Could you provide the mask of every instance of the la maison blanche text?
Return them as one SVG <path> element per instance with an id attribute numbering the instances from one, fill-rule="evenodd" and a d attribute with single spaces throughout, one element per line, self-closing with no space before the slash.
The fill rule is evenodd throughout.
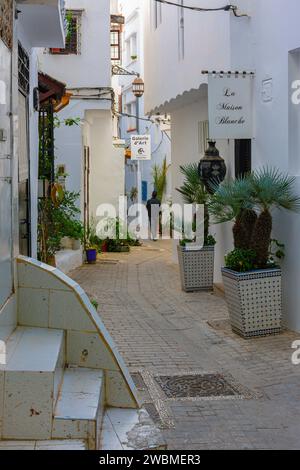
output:
<path id="1" fill-rule="evenodd" d="M 245 124 L 245 120 L 243 116 L 238 119 L 232 119 L 228 116 L 224 116 L 220 117 L 216 117 L 216 124 L 220 125 L 224 125 L 228 124 L 230 125 L 234 124 L 241 125 Z M 242 111 L 243 107 L 239 105 L 233 105 L 226 103 L 220 103 L 217 107 L 218 112 L 219 111 Z"/>

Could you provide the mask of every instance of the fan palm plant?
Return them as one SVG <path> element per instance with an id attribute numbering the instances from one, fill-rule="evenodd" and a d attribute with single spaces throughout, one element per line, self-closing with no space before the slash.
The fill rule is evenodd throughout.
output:
<path id="1" fill-rule="evenodd" d="M 272 228 L 272 217 L 271 213 L 274 208 L 283 209 L 296 212 L 300 212 L 300 197 L 293 193 L 293 189 L 295 178 L 279 171 L 278 169 L 266 167 L 255 171 L 249 177 L 249 181 L 256 210 L 259 214 L 255 223 L 253 230 L 250 244 L 250 248 L 256 252 L 256 262 L 258 267 L 265 267 L 268 262 Z"/>
<path id="2" fill-rule="evenodd" d="M 162 165 L 157 165 L 156 163 L 153 167 L 153 171 L 152 174 L 153 178 L 153 182 L 154 188 L 157 193 L 157 196 L 160 201 L 162 201 L 166 189 L 167 181 L 167 173 L 169 169 L 170 165 L 167 164 L 166 156 L 163 161 Z"/>
<path id="3" fill-rule="evenodd" d="M 217 188 L 209 204 L 209 211 L 213 216 L 216 223 L 220 223 L 235 220 L 233 228 L 234 243 L 235 249 L 252 250 L 255 254 L 255 266 L 258 268 L 265 268 L 268 264 L 271 239 L 272 225 L 272 216 L 271 212 L 275 208 L 293 211 L 300 211 L 300 198 L 293 193 L 293 187 L 295 178 L 282 173 L 278 169 L 272 168 L 262 168 L 240 179 L 226 181 Z"/>
<path id="4" fill-rule="evenodd" d="M 235 249 L 249 249 L 252 234 L 257 217 L 256 213 L 254 210 L 254 202 L 252 192 L 252 188 L 249 180 L 246 176 L 246 178 L 231 179 L 224 182 L 220 185 L 216 185 L 212 188 L 214 193 L 209 202 L 209 211 L 212 215 L 215 223 L 221 223 L 234 220 L 233 233 Z"/>
<path id="5" fill-rule="evenodd" d="M 176 189 L 182 196 L 184 203 L 191 204 L 195 204 L 204 205 L 204 236 L 205 244 L 207 244 L 209 233 L 209 217 L 208 206 L 209 194 L 205 187 L 204 182 L 200 179 L 198 171 L 198 163 L 191 163 L 181 166 L 180 167 L 180 171 L 184 177 L 184 181 L 181 187 Z"/>

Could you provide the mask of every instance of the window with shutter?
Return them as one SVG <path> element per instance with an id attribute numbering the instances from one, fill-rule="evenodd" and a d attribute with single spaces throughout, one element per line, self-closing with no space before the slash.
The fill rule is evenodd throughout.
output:
<path id="1" fill-rule="evenodd" d="M 120 31 L 116 30 L 111 30 L 111 60 L 114 62 L 119 62 L 121 59 L 121 41 L 120 37 L 121 35 Z"/>
<path id="2" fill-rule="evenodd" d="M 122 38 L 123 26 L 125 22 L 124 16 L 120 15 L 111 15 L 110 41 L 111 47 L 111 60 L 114 65 L 121 65 L 122 57 Z"/>

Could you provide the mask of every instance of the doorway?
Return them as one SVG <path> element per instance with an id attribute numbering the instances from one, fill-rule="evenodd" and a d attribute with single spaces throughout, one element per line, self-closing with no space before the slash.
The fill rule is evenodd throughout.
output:
<path id="1" fill-rule="evenodd" d="M 28 100 L 30 88 L 29 82 L 30 78 L 30 64 L 28 55 L 19 42 L 18 51 L 18 75 L 19 95 L 18 99 L 19 109 L 19 132 L 18 136 L 19 144 L 19 227 L 19 253 L 26 256 L 31 256 L 30 203 L 30 182 L 29 151 L 29 113 Z"/>
<path id="2" fill-rule="evenodd" d="M 12 124 L 11 99 L 10 101 L 12 76 L 11 75 L 11 64 L 12 56 L 11 51 L 0 37 L 0 55 L 2 62 L 2 68 L 0 74 L 1 83 L 0 104 L 0 310 L 7 300 L 13 291 L 13 269 L 12 265 L 13 243 L 12 220 L 12 166 L 11 164 L 13 155 L 12 138 Z"/>
<path id="3" fill-rule="evenodd" d="M 239 139 L 235 141 L 235 178 L 243 178 L 246 174 L 251 172 L 252 168 L 252 143 L 251 139 Z"/>
<path id="4" fill-rule="evenodd" d="M 90 147 L 88 146 L 84 146 L 84 231 L 85 237 L 89 230 L 90 226 L 90 217 L 89 213 L 90 201 Z"/>

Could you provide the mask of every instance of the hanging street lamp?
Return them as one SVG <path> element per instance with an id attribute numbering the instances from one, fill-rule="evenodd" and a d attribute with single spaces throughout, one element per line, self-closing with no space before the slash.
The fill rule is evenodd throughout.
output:
<path id="1" fill-rule="evenodd" d="M 132 91 L 135 97 L 140 98 L 144 95 L 144 82 L 140 76 L 138 75 L 136 79 L 133 81 L 132 86 Z"/>
<path id="2" fill-rule="evenodd" d="M 216 141 L 208 141 L 208 147 L 203 158 L 199 162 L 198 170 L 199 176 L 203 182 L 207 190 L 211 193 L 214 191 L 213 188 L 214 185 L 219 184 L 224 180 L 227 171 L 226 166 L 224 159 L 220 156 L 219 151 L 216 147 Z"/>
<path id="3" fill-rule="evenodd" d="M 141 77 L 139 73 L 134 71 L 130 71 L 117 65 L 113 65 L 115 66 L 112 66 L 112 75 L 131 76 L 137 76 L 136 77 L 132 84 L 132 91 L 135 97 L 140 98 L 144 95 L 144 82 Z"/>

